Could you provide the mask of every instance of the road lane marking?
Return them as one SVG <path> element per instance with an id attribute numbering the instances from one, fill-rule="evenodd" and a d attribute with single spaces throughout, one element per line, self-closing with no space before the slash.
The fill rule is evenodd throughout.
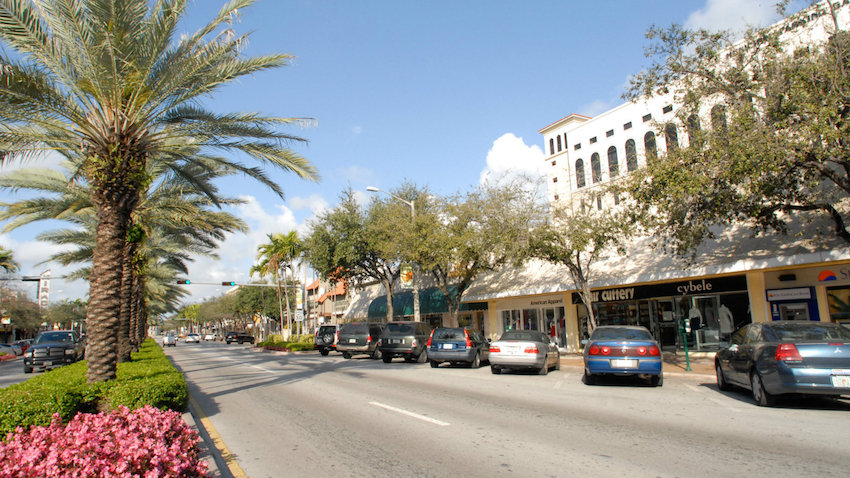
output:
<path id="1" fill-rule="evenodd" d="M 369 402 L 369 404 L 391 411 L 427 422 L 440 426 L 449 426 L 449 423 L 438 420 L 405 410 L 388 405 L 377 402 Z"/>

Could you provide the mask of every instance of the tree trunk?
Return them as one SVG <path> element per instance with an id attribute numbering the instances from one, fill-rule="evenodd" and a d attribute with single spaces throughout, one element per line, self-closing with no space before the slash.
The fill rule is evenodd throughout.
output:
<path id="1" fill-rule="evenodd" d="M 133 305 L 133 259 L 136 248 L 134 242 L 124 241 L 121 265 L 121 272 L 122 270 L 120 293 L 119 326 L 117 331 L 118 357 L 118 362 L 128 362 L 131 358 L 131 317 Z"/>
<path id="2" fill-rule="evenodd" d="M 133 294 L 133 314 L 135 323 L 135 327 L 133 331 L 133 341 L 135 344 L 135 351 L 138 351 L 141 344 L 147 336 L 147 316 L 146 299 L 144 294 L 145 286 L 145 278 L 140 276 L 135 276 Z"/>
<path id="3" fill-rule="evenodd" d="M 387 308 L 387 322 L 393 321 L 394 315 L 393 301 L 394 295 L 391 282 L 383 278 L 382 282 L 387 292 L 386 294 Z"/>
<path id="4" fill-rule="evenodd" d="M 90 277 L 90 298 L 86 318 L 86 328 L 88 345 L 86 355 L 88 364 L 87 379 L 88 383 L 115 380 L 118 355 L 118 342 L 117 331 L 119 326 L 120 296 L 122 277 L 122 267 L 116 267 L 122 263 L 130 207 L 120 207 L 120 202 L 110 197 L 111 201 L 95 199 L 99 221 L 96 230 L 96 240 L 92 257 L 92 267 Z"/>
<path id="5" fill-rule="evenodd" d="M 284 289 L 283 293 L 285 298 L 286 307 L 287 325 L 290 331 L 290 337 L 292 334 L 292 326 L 290 312 L 290 307 L 288 295 L 288 291 Z M 286 285 L 286 266 L 283 269 L 283 275 L 284 285 Z"/>

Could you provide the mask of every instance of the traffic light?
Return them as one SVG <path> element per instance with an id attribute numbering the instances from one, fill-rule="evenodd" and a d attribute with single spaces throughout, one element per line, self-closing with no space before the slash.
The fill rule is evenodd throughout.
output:
<path id="1" fill-rule="evenodd" d="M 225 286 L 235 286 L 236 284 L 236 282 L 234 281 L 223 281 L 221 284 Z"/>
<path id="2" fill-rule="evenodd" d="M 191 284 L 191 281 L 189 280 L 176 280 L 177 284 Z"/>

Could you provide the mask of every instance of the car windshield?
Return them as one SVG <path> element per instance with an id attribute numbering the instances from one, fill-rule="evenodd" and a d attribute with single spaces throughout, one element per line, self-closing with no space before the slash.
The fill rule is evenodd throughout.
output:
<path id="1" fill-rule="evenodd" d="M 47 332 L 41 334 L 38 338 L 36 342 L 40 344 L 44 343 L 67 342 L 73 342 L 73 334 L 69 332 Z"/>
<path id="2" fill-rule="evenodd" d="M 540 341 L 544 341 L 541 333 L 532 331 L 507 331 L 501 336 L 500 340 L 523 340 Z"/>
<path id="3" fill-rule="evenodd" d="M 464 329 L 460 328 L 439 328 L 435 330 L 433 337 L 434 340 L 465 340 Z"/>
<path id="4" fill-rule="evenodd" d="M 850 340 L 850 330 L 834 324 L 811 324 L 803 322 L 798 324 L 773 324 L 769 327 L 773 330 L 779 341 L 803 342 L 808 341 L 818 341 L 835 340 L 846 341 Z"/>
<path id="5" fill-rule="evenodd" d="M 404 323 L 389 323 L 385 330 L 385 334 L 390 335 L 414 335 L 414 327 L 412 324 Z"/>
<path id="6" fill-rule="evenodd" d="M 652 336 L 647 330 L 635 328 L 607 327 L 598 328 L 591 334 L 591 340 L 652 340 Z"/>

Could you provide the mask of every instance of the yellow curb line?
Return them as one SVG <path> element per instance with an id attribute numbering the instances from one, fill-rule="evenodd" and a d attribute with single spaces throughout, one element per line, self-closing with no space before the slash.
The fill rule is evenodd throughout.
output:
<path id="1" fill-rule="evenodd" d="M 189 399 L 198 416 L 198 420 L 200 421 L 228 468 L 234 478 L 248 478 L 248 476 L 241 468 L 225 444 L 222 438 L 218 433 L 215 428 L 198 403 L 191 395 Z"/>

